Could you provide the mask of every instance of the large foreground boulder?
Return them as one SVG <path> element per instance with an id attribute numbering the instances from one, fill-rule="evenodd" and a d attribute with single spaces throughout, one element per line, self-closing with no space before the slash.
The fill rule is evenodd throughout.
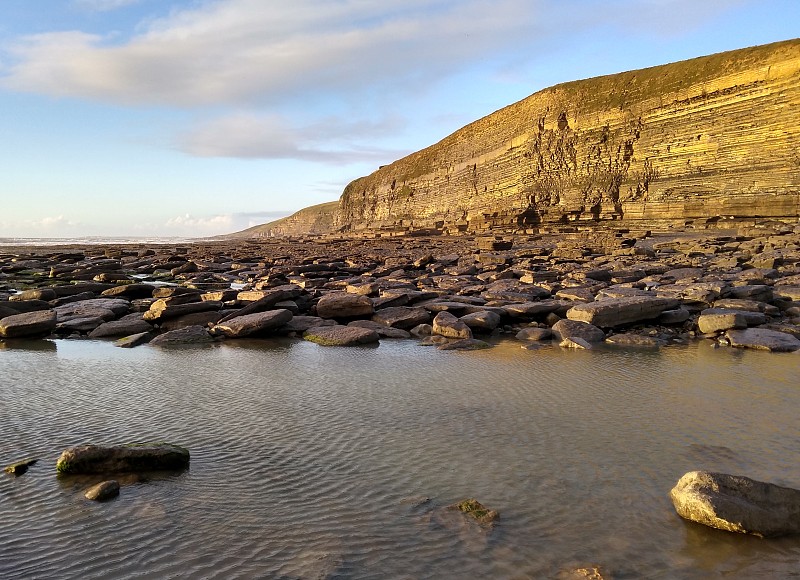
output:
<path id="1" fill-rule="evenodd" d="M 677 512 L 683 518 L 718 529 L 767 537 L 796 533 L 800 533 L 800 490 L 788 488 L 753 480 L 747 477 L 701 471 L 693 471 L 685 474 L 671 491 L 670 496 Z"/>
<path id="2" fill-rule="evenodd" d="M 13 315 L 0 319 L 0 337 L 10 338 L 39 336 L 43 336 L 48 334 L 54 330 L 57 324 L 57 320 L 56 313 L 52 310 L 38 311 Z"/>
<path id="3" fill-rule="evenodd" d="M 110 446 L 86 445 L 69 448 L 63 451 L 56 464 L 56 470 L 63 474 L 114 473 L 188 469 L 190 457 L 188 450 L 180 446 L 164 443 L 145 443 L 128 445 Z"/>
<path id="4" fill-rule="evenodd" d="M 257 312 L 231 318 L 224 322 L 216 325 L 211 330 L 211 334 L 224 336 L 234 338 L 243 337 L 275 329 L 285 324 L 291 320 L 293 316 L 289 310 L 285 309 L 279 309 L 262 312 Z"/>

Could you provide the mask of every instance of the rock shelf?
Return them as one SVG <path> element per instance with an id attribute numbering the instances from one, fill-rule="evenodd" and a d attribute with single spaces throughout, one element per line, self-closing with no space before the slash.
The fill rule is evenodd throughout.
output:
<path id="1" fill-rule="evenodd" d="M 319 237 L 249 240 L 199 241 L 180 247 L 159 245 L 69 246 L 0 248 L 0 342 L 24 339 L 61 338 L 115 339 L 120 346 L 134 346 L 151 340 L 163 346 L 282 336 L 304 338 L 326 345 L 351 345 L 406 338 L 448 349 L 474 348 L 497 338 L 517 339 L 522 346 L 571 342 L 607 343 L 626 348 L 663 346 L 705 339 L 717 345 L 791 352 L 800 350 L 800 225 L 767 221 L 734 229 L 703 229 L 655 233 L 605 230 L 601 232 L 558 231 L 493 239 L 491 244 L 471 236 L 398 237 L 369 239 Z"/>

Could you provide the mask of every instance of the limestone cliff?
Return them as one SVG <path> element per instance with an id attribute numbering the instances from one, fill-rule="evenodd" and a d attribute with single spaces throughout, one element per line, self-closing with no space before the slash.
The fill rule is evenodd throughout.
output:
<path id="1" fill-rule="evenodd" d="M 332 223 L 335 229 L 347 232 L 380 229 L 398 231 L 428 228 L 477 231 L 491 227 L 524 229 L 542 223 L 661 220 L 724 219 L 731 217 L 795 217 L 800 215 L 800 39 L 708 56 L 662 66 L 562 84 L 544 90 L 466 126 L 432 146 L 397 161 L 347 185 Z"/>
<path id="2" fill-rule="evenodd" d="M 338 207 L 338 202 L 334 201 L 307 207 L 291 215 L 269 223 L 252 227 L 237 233 L 231 234 L 225 237 L 241 238 L 286 237 L 305 235 L 319 235 L 328 233 L 332 230 L 334 215 Z"/>

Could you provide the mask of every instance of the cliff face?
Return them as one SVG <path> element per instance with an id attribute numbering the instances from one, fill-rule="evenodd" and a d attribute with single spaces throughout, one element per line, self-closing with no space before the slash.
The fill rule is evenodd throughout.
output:
<path id="1" fill-rule="evenodd" d="M 371 228 L 398 231 L 429 228 L 477 231 L 491 227 L 524 228 L 541 223 L 675 221 L 737 217 L 800 217 L 800 39 L 708 56 L 672 64 L 553 86 L 496 112 L 465 127 L 432 146 L 397 161 L 347 185 L 332 223 L 335 229 L 354 232 Z"/>
<path id="2" fill-rule="evenodd" d="M 338 202 L 334 201 L 307 207 L 291 215 L 269 223 L 257 226 L 232 234 L 226 237 L 239 238 L 288 237 L 304 235 L 320 235 L 329 233 L 333 228 L 334 215 L 338 207 Z"/>

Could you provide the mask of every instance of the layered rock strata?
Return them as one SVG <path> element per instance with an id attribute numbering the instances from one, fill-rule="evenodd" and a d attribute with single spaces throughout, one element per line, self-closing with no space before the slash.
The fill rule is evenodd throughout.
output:
<path id="1" fill-rule="evenodd" d="M 349 184 L 341 197 L 332 228 L 345 232 L 382 231 L 400 233 L 431 229 L 450 232 L 505 228 L 525 231 L 543 224 L 584 223 L 666 223 L 760 217 L 786 218 L 800 216 L 800 39 L 732 51 L 656 67 L 562 84 L 539 92 L 463 128 L 434 145 L 395 162 Z"/>

